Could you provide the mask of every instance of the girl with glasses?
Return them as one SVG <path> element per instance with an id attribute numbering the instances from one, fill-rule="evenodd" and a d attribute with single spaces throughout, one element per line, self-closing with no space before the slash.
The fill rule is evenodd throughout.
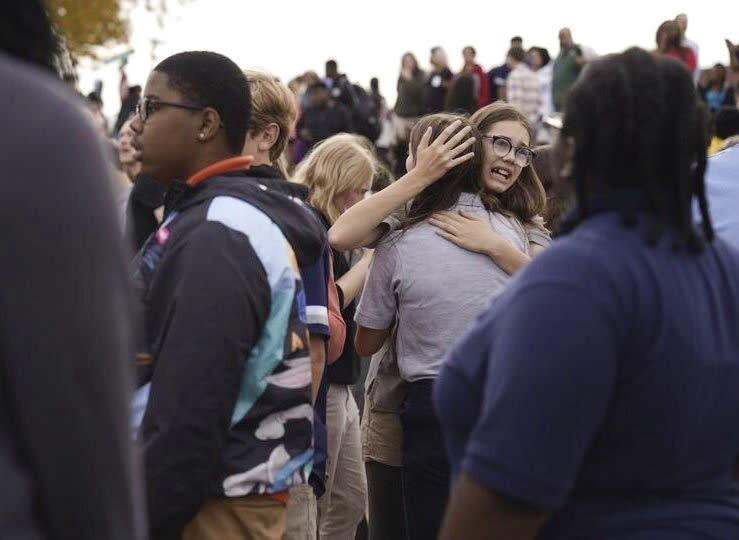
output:
<path id="1" fill-rule="evenodd" d="M 495 115 L 483 117 L 484 135 L 480 136 L 468 120 L 456 115 L 438 114 L 422 118 L 411 133 L 408 169 L 423 177 L 430 156 L 441 155 L 449 146 L 458 146 L 460 153 L 472 151 L 473 157 L 454 166 L 439 179 L 418 193 L 397 217 L 394 230 L 378 244 L 356 317 L 358 328 L 355 343 L 359 355 L 368 356 L 377 352 L 391 334 L 400 377 L 404 383 L 405 395 L 399 408 L 403 434 L 402 441 L 403 454 L 401 473 L 407 539 L 436 538 L 446 503 L 449 483 L 449 469 L 440 428 L 431 401 L 431 389 L 449 349 L 508 282 L 510 271 L 532 253 L 525 225 L 544 205 L 543 189 L 529 165 L 533 155 L 529 147 L 530 131 L 517 120 L 502 120 Z M 508 262 L 508 270 L 489 261 L 498 242 L 504 243 L 522 256 Z M 480 242 L 479 249 L 468 249 L 468 242 Z M 504 105 L 505 115 L 517 111 Z M 519 183 L 523 171 L 527 171 L 525 183 Z"/>
<path id="2" fill-rule="evenodd" d="M 541 217 L 546 205 L 544 190 L 532 165 L 536 153 L 531 148 L 534 130 L 522 113 L 508 104 L 497 102 L 478 110 L 470 119 L 473 128 L 480 133 L 481 143 L 479 150 L 482 165 L 474 181 L 474 191 L 491 211 L 491 218 L 487 220 L 464 210 L 456 212 L 441 211 L 430 217 L 430 223 L 437 227 L 439 235 L 465 249 L 487 255 L 508 275 L 513 274 L 550 243 L 549 233 L 544 227 Z M 417 167 L 380 193 L 359 203 L 340 216 L 329 231 L 329 240 L 334 248 L 343 250 L 372 245 L 398 225 L 399 209 L 439 179 L 427 173 L 424 159 L 424 167 Z M 500 234 L 501 229 L 515 228 L 524 237 L 527 248 L 522 252 Z M 498 220 L 503 220 L 508 225 L 502 225 Z"/>

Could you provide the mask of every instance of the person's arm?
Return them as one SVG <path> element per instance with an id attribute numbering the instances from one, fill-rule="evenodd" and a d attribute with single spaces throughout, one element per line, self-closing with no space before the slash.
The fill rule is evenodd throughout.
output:
<path id="1" fill-rule="evenodd" d="M 466 473 L 462 473 L 453 488 L 440 535 L 440 540 L 455 540 L 461 538 L 468 540 L 533 540 L 537 533 L 548 517 L 549 513 L 498 495 L 492 490 L 482 485 Z"/>
<path id="2" fill-rule="evenodd" d="M 480 82 L 480 91 L 479 106 L 482 107 L 486 106 L 490 101 L 488 82 L 486 73 L 478 65 L 478 71 L 477 75 Z"/>
<path id="3" fill-rule="evenodd" d="M 369 357 L 380 349 L 389 335 L 394 323 L 397 310 L 397 287 L 396 268 L 400 265 L 399 254 L 395 245 L 391 240 L 380 244 L 375 251 L 359 305 L 356 310 L 355 319 L 357 323 L 357 332 L 355 338 L 355 349 L 360 356 Z"/>
<path id="4" fill-rule="evenodd" d="M 578 46 L 574 46 L 573 50 L 576 66 L 581 69 L 582 69 L 587 62 L 587 59 L 583 53 L 582 49 Z"/>
<path id="5" fill-rule="evenodd" d="M 331 246 L 338 251 L 347 251 L 354 248 L 367 246 L 376 242 L 382 232 L 380 225 L 385 218 L 444 175 L 446 171 L 472 158 L 474 153 L 462 153 L 473 144 L 475 139 L 471 137 L 463 141 L 471 129 L 467 126 L 452 136 L 461 123 L 457 121 L 445 129 L 434 141 L 430 142 L 431 128 L 423 136 L 418 147 L 415 166 L 411 171 L 383 190 L 357 203 L 341 215 L 329 230 L 328 235 Z"/>
<path id="6" fill-rule="evenodd" d="M 246 236 L 217 222 L 204 222 L 195 230 L 176 256 L 180 274 L 169 279 L 177 279 L 178 297 L 156 358 L 149 400 L 140 433 L 143 443 L 150 525 L 153 537 L 179 537 L 182 529 L 194 516 L 202 503 L 220 461 L 221 450 L 226 444 L 247 358 L 260 336 L 270 311 L 270 287 L 264 268 Z"/>
<path id="7" fill-rule="evenodd" d="M 478 215 L 462 211 L 458 214 L 446 211 L 435 214 L 428 222 L 438 228 L 437 234 L 442 237 L 469 251 L 485 254 L 507 274 L 512 275 L 528 263 L 531 258 L 545 249 L 542 245 L 532 243 L 532 256 L 522 252 L 501 235 L 492 229 L 490 225 L 485 219 Z"/>
<path id="8" fill-rule="evenodd" d="M 336 281 L 336 285 L 341 291 L 340 296 L 342 305 L 341 310 L 345 309 L 357 296 L 361 290 L 366 278 L 372 257 L 373 250 L 365 250 L 360 260 Z M 335 256 L 343 256 L 341 253 Z"/>
<path id="9" fill-rule="evenodd" d="M 739 46 L 735 46 L 730 39 L 725 39 L 725 44 L 726 44 L 729 56 L 729 65 L 731 70 L 735 70 L 739 69 Z"/>
<path id="10" fill-rule="evenodd" d="M 373 329 L 364 327 L 359 325 L 355 337 L 355 349 L 358 355 L 364 357 L 370 357 L 381 349 L 386 340 L 390 334 L 391 328 L 381 329 Z"/>
<path id="11" fill-rule="evenodd" d="M 326 363 L 326 339 L 324 335 L 309 333 L 309 342 L 311 369 L 311 402 L 314 406 L 315 404 Z"/>
<path id="12" fill-rule="evenodd" d="M 315 403 L 326 363 L 326 343 L 330 338 L 329 304 L 328 291 L 329 285 L 330 255 L 328 246 L 326 245 L 320 257 L 312 264 L 300 268 L 305 296 L 306 311 L 310 350 L 312 382 L 311 389 L 312 403 Z"/>
<path id="13" fill-rule="evenodd" d="M 143 487 L 131 437 L 129 404 L 133 383 L 133 351 L 129 281 L 126 274 L 126 258 L 114 208 L 108 158 L 89 123 L 71 102 L 58 100 L 41 85 L 38 95 L 54 97 L 53 105 L 43 106 L 35 122 L 17 124 L 11 113 L 7 114 L 13 151 L 0 152 L 0 168 L 8 179 L 0 185 L 0 200 L 4 225 L 2 283 L 0 294 L 0 391 L 4 418 L 11 422 L 18 466 L 31 477 L 35 514 L 42 518 L 46 538 L 73 538 L 81 540 L 143 539 L 146 535 Z M 24 494 L 6 491 L 6 496 L 25 502 Z M 3 483 L 4 491 L 14 484 Z"/>
<path id="14" fill-rule="evenodd" d="M 341 313 L 341 304 L 333 273 L 333 261 L 329 265 L 328 298 L 328 308 L 330 335 L 327 350 L 327 361 L 329 365 L 338 360 L 343 351 L 346 341 L 346 324 Z"/>
<path id="15" fill-rule="evenodd" d="M 119 85 L 119 93 L 121 101 L 122 102 L 128 97 L 129 93 L 129 87 L 128 82 L 127 75 L 123 66 L 121 66 L 120 71 L 121 75 Z"/>

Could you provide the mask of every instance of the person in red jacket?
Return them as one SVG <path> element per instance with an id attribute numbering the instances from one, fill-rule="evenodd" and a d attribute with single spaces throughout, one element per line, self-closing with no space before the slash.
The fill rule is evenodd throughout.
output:
<path id="1" fill-rule="evenodd" d="M 674 21 L 665 21 L 658 29 L 656 35 L 657 50 L 659 54 L 669 56 L 680 60 L 687 68 L 692 73 L 697 69 L 697 58 L 695 52 L 689 47 L 683 47 L 680 27 L 678 23 Z"/>
<path id="2" fill-rule="evenodd" d="M 477 95 L 478 107 L 483 107 L 489 103 L 488 81 L 486 74 L 481 66 L 476 63 L 476 50 L 471 46 L 466 46 L 462 51 L 464 62 L 463 73 L 473 74 L 475 78 Z"/>

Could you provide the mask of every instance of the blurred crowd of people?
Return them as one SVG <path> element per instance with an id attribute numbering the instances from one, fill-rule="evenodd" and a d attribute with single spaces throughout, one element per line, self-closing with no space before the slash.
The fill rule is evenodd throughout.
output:
<path id="1" fill-rule="evenodd" d="M 687 15 L 660 24 L 652 52 L 635 47 L 599 57 L 562 28 L 558 56 L 513 36 L 504 63 L 485 71 L 471 45 L 462 49 L 463 69 L 454 75 L 443 47 L 432 47 L 428 72 L 410 52 L 401 57 L 396 105 L 389 109 L 374 78 L 366 90 L 327 60 L 323 79 L 312 70 L 284 84 L 268 72 L 245 70 L 215 51 L 185 51 L 160 61 L 142 86 L 132 85 L 121 68 L 120 113 L 110 124 L 102 112 L 101 87 L 81 96 L 72 77 L 60 77 L 57 60 L 62 47 L 40 0 L 12 1 L 0 28 L 0 99 L 6 120 L 0 134 L 0 195 L 7 252 L 0 289 L 0 538 L 110 540 L 402 540 L 726 539 L 739 537 L 739 402 L 739 124 L 739 49 L 727 39 L 728 63 L 700 71 L 698 45 L 687 38 Z"/>

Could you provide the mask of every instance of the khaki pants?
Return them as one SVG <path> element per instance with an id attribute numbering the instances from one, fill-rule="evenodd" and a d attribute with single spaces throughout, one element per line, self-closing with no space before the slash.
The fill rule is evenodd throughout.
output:
<path id="1" fill-rule="evenodd" d="M 286 509 L 284 503 L 265 497 L 251 497 L 225 498 L 212 499 L 205 502 L 195 517 L 186 527 L 183 532 L 182 540 L 282 540 L 286 525 Z"/>
<path id="2" fill-rule="evenodd" d="M 327 468 L 326 491 L 319 501 L 319 528 L 321 540 L 354 540 L 357 526 L 365 515 L 367 504 L 367 482 L 362 454 L 360 432 L 360 420 L 357 406 L 349 386 L 333 384 L 329 386 L 327 401 Z"/>
<path id="3" fill-rule="evenodd" d="M 291 488 L 287 508 L 287 520 L 286 531 L 282 540 L 316 540 L 317 536 L 317 504 L 313 489 L 309 484 L 300 484 Z"/>

